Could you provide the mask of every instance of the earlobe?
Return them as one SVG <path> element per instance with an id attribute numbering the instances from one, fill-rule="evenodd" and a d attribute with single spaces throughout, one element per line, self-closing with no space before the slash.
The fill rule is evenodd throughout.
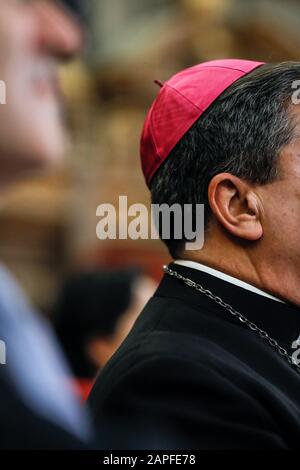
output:
<path id="1" fill-rule="evenodd" d="M 228 173 L 220 173 L 213 178 L 209 184 L 208 193 L 209 203 L 212 211 L 216 219 L 230 234 L 245 240 L 254 241 L 259 240 L 263 234 L 263 230 L 261 222 L 261 213 L 259 204 L 256 196 L 248 183 L 243 180 Z"/>
<path id="2" fill-rule="evenodd" d="M 89 341 L 85 348 L 87 356 L 92 363 L 98 367 L 101 367 L 106 364 L 106 363 L 112 354 L 111 346 L 109 340 L 101 338 L 96 338 Z"/>

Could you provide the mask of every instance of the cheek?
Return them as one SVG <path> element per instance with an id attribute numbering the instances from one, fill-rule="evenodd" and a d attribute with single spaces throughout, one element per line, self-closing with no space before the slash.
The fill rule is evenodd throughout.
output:
<path id="1" fill-rule="evenodd" d="M 282 215 L 281 229 L 284 237 L 291 241 L 300 239 L 300 195 L 298 194 L 293 198 L 288 201 L 289 203 Z"/>
<path id="2" fill-rule="evenodd" d="M 42 158 L 51 159 L 59 158 L 64 150 L 65 139 L 59 99 L 54 93 L 40 93 L 39 89 L 35 86 L 34 75 L 36 72 L 36 65 L 32 59 L 26 63 L 23 58 L 18 65 L 20 69 L 14 73 L 10 82 L 7 88 L 7 104 L 1 109 L 3 121 L 5 117 L 6 126 L 15 134 L 15 138 L 20 142 L 23 141 L 24 149 L 24 153 L 38 153 Z"/>
<path id="3" fill-rule="evenodd" d="M 0 141 L 2 154 L 7 153 L 12 158 L 16 158 L 26 160 L 28 164 L 32 163 L 35 166 L 38 162 L 40 165 L 58 162 L 62 159 L 65 150 L 66 144 L 65 134 L 57 104 L 52 100 L 45 101 L 31 96 L 23 97 L 21 101 L 15 100 L 14 103 L 10 102 L 7 106 L 0 107 Z"/>
<path id="4" fill-rule="evenodd" d="M 38 37 L 37 23 L 33 14 L 27 8 L 15 6 L 11 8 L 5 5 L 10 4 L 11 0 L 4 2 L 4 9 L 1 3 L 0 34 L 0 79 L 6 83 L 6 105 L 0 106 L 0 130 L 1 152 L 18 157 L 22 155 L 23 160 L 32 158 L 33 163 L 47 161 L 52 161 L 62 157 L 65 146 L 64 130 L 62 123 L 59 104 L 56 96 L 49 94 L 42 94 L 35 88 L 33 77 L 40 59 L 37 55 Z"/>
<path id="5" fill-rule="evenodd" d="M 3 0 L 1 0 L 0 31 L 0 57 L 1 73 L 6 74 L 6 67 L 11 67 L 16 68 L 16 64 L 28 55 L 29 51 L 37 50 L 38 40 L 38 24 L 33 14 L 29 12 L 29 9 L 23 6 L 13 5 L 2 5 Z M 8 4 L 11 0 L 4 2 Z"/>
<path id="6" fill-rule="evenodd" d="M 291 241 L 297 238 L 298 240 L 300 233 L 300 188 L 295 187 L 291 184 L 289 185 L 278 189 L 269 194 L 265 200 L 264 235 L 270 237 L 273 244 L 277 239 L 277 241 L 286 243 L 287 239 Z"/>

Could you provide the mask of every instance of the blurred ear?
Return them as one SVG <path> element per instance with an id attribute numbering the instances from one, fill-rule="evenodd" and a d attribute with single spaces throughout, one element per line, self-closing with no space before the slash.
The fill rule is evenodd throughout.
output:
<path id="1" fill-rule="evenodd" d="M 208 196 L 211 209 L 218 222 L 229 232 L 233 235 L 242 239 L 255 241 L 261 238 L 263 234 L 263 228 L 261 222 L 261 208 L 260 201 L 250 185 L 243 180 L 228 173 L 220 173 L 211 180 L 208 191 Z"/>
<path id="2" fill-rule="evenodd" d="M 95 338 L 90 340 L 86 346 L 86 352 L 90 360 L 98 367 L 103 367 L 111 357 L 115 350 L 110 339 L 100 338 Z"/>

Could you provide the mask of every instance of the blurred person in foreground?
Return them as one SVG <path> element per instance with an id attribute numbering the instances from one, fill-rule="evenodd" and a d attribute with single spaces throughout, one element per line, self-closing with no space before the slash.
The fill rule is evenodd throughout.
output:
<path id="1" fill-rule="evenodd" d="M 81 48 L 82 38 L 81 31 L 73 18 L 54 2 L 36 1 L 1 0 L 0 31 L 0 79 L 6 83 L 7 92 L 6 103 L 0 106 L 0 178 L 3 190 L 26 175 L 60 162 L 65 152 L 66 138 L 62 116 L 61 99 L 58 83 L 58 63 L 73 56 Z M 65 449 L 84 448 L 90 437 L 89 422 L 68 383 L 70 377 L 62 355 L 47 322 L 31 309 L 16 282 L 2 265 L 0 271 L 0 338 L 6 345 L 6 365 L 0 365 L 0 448 L 5 449 Z"/>
<path id="2" fill-rule="evenodd" d="M 88 397 L 98 371 L 102 369 L 113 354 L 118 348 L 128 334 L 145 304 L 153 294 L 155 289 L 154 281 L 133 268 L 113 270 L 97 270 L 81 274 L 68 280 L 63 287 L 58 300 L 54 316 L 55 329 L 59 339 L 76 379 L 76 387 L 84 401 Z"/>
<path id="3" fill-rule="evenodd" d="M 165 449 L 168 435 L 163 432 L 162 423 L 167 424 L 177 437 L 176 446 L 181 449 L 298 449 L 300 436 L 300 377 L 299 373 L 300 293 L 300 118 L 299 97 L 300 62 L 269 64 L 244 60 L 227 59 L 200 64 L 179 73 L 163 84 L 146 120 L 141 143 L 142 167 L 154 204 L 180 205 L 191 204 L 195 225 L 197 204 L 204 204 L 205 225 L 204 244 L 192 242 L 186 231 L 179 237 L 178 227 L 168 239 L 163 237 L 174 260 L 165 270 L 165 275 L 155 294 L 148 303 L 125 342 L 102 371 L 91 393 L 90 402 L 96 424 L 106 416 L 115 417 L 119 429 L 126 430 L 139 423 L 141 431 L 147 429 L 149 423 L 160 436 L 160 448 Z M 117 417 L 115 409 L 123 411 Z"/>

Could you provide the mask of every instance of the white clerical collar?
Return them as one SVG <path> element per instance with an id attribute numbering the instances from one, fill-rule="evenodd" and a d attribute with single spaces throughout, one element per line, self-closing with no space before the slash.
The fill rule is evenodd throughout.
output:
<path id="1" fill-rule="evenodd" d="M 218 270 L 209 267 L 200 263 L 192 261 L 186 260 L 174 260 L 174 264 L 182 265 L 183 266 L 201 271 L 221 279 L 225 281 L 238 286 L 252 292 L 257 294 L 282 303 L 286 303 L 280 299 L 260 289 L 256 288 L 256 287 L 241 280 L 226 274 Z"/>

